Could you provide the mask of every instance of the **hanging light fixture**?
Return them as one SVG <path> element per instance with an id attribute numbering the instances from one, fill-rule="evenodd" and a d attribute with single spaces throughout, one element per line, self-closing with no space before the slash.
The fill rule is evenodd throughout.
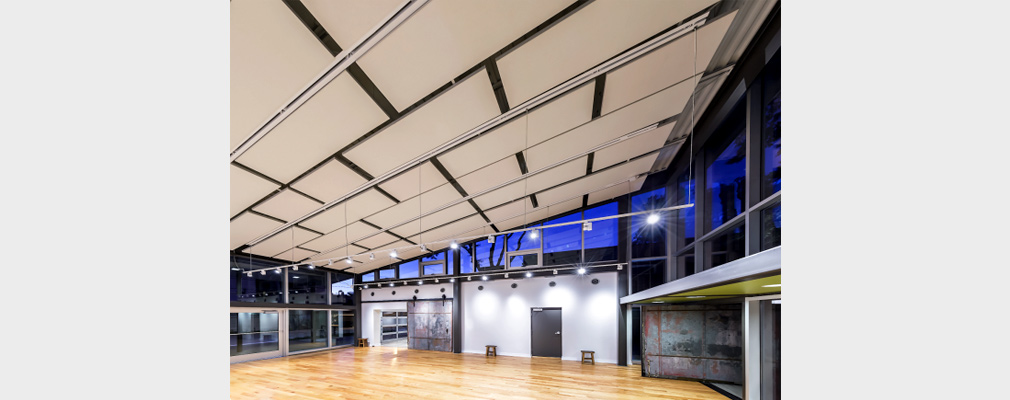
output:
<path id="1" fill-rule="evenodd" d="M 489 235 L 487 241 L 488 243 L 492 244 L 496 241 L 495 240 L 493 235 Z"/>
<path id="2" fill-rule="evenodd" d="M 261 275 L 266 275 L 266 271 L 265 270 L 261 270 Z"/>
<path id="3" fill-rule="evenodd" d="M 353 263 L 353 259 L 350 257 L 349 256 L 346 260 L 347 265 L 348 264 L 352 264 Z"/>
<path id="4" fill-rule="evenodd" d="M 374 253 L 369 253 L 369 260 L 374 260 L 375 258 Z"/>
<path id="5" fill-rule="evenodd" d="M 452 241 L 450 244 L 450 248 L 453 249 L 457 249 L 459 246 L 456 241 Z"/>
<path id="6" fill-rule="evenodd" d="M 455 280 L 454 278 L 450 278 L 450 281 L 451 283 L 456 281 Z"/>
<path id="7" fill-rule="evenodd" d="M 280 268 L 276 268 L 275 271 L 276 274 L 280 274 L 281 273 L 281 269 Z"/>
<path id="8" fill-rule="evenodd" d="M 427 250 L 426 245 L 421 243 L 420 248 L 423 252 L 426 252 Z"/>
<path id="9" fill-rule="evenodd" d="M 334 260 L 330 259 L 328 261 L 328 266 L 332 266 L 333 265 L 333 261 Z M 310 264 L 310 267 L 314 266 Z"/>
<path id="10" fill-rule="evenodd" d="M 656 213 L 651 213 L 647 218 L 646 222 L 649 224 L 654 224 L 658 222 L 660 218 L 658 214 Z"/>
<path id="11" fill-rule="evenodd" d="M 395 249 L 390 252 L 390 258 L 397 258 L 397 253 Z"/>
<path id="12" fill-rule="evenodd" d="M 251 271 L 247 273 L 248 278 L 249 277 L 252 277 L 252 273 Z"/>

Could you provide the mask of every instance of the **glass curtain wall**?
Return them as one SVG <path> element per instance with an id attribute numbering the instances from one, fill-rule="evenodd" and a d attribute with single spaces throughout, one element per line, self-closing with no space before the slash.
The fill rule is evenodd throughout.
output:
<path id="1" fill-rule="evenodd" d="M 275 351 L 279 350 L 279 343 L 280 333 L 277 313 L 271 313 L 230 313 L 231 334 L 230 339 L 230 355 L 234 356 Z"/>
<path id="2" fill-rule="evenodd" d="M 288 328 L 288 349 L 289 353 L 321 348 L 327 347 L 327 338 L 328 312 L 324 310 L 288 310 L 289 321 Z"/>

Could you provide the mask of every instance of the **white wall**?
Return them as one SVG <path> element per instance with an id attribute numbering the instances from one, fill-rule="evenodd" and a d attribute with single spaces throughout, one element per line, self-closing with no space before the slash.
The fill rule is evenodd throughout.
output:
<path id="1" fill-rule="evenodd" d="M 379 346 L 381 337 L 381 320 L 375 316 L 377 310 L 381 318 L 381 311 L 407 311 L 407 301 L 415 296 L 419 299 L 440 299 L 443 294 L 448 298 L 453 298 L 453 289 L 447 278 L 438 284 L 427 283 L 423 285 L 397 285 L 395 287 L 381 286 L 370 284 L 368 289 L 361 289 L 362 297 L 362 327 L 361 331 L 362 337 L 367 338 L 370 346 Z M 385 302 L 370 302 L 368 301 L 387 301 Z M 443 287 L 446 292 L 440 292 Z M 390 300 L 403 300 L 401 301 L 388 301 Z M 391 293 L 395 291 L 395 296 Z"/>
<path id="2" fill-rule="evenodd" d="M 482 281 L 476 279 L 462 282 L 463 313 L 463 352 L 484 354 L 486 345 L 496 345 L 498 354 L 503 355 L 531 357 L 531 307 L 562 307 L 562 358 L 566 360 L 580 360 L 582 350 L 594 350 L 596 362 L 617 363 L 617 338 L 618 328 L 617 317 L 617 271 L 584 276 L 566 275 L 539 277 L 529 279 Z M 590 284 L 593 278 L 601 280 L 597 285 Z M 555 287 L 548 286 L 551 281 L 558 283 Z M 519 286 L 514 289 L 509 286 L 514 282 Z M 482 285 L 485 289 L 477 290 Z"/>

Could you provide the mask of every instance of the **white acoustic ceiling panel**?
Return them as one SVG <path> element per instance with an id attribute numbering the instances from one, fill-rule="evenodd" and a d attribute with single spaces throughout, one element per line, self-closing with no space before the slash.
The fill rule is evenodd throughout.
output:
<path id="1" fill-rule="evenodd" d="M 506 220 L 534 210 L 534 208 L 528 197 L 484 210 L 484 212 L 492 222 Z"/>
<path id="2" fill-rule="evenodd" d="M 279 181 L 289 182 L 318 163 L 326 159 L 351 142 L 373 129 L 388 118 L 347 72 L 341 74 L 266 135 L 240 157 L 238 161 Z"/>
<path id="3" fill-rule="evenodd" d="M 346 241 L 344 229 L 339 229 L 332 232 L 299 245 L 301 247 L 321 252 L 346 245 Z"/>
<path id="4" fill-rule="evenodd" d="M 233 165 L 230 165 L 230 215 L 235 215 L 262 198 L 279 188 L 279 186 Z"/>
<path id="5" fill-rule="evenodd" d="M 291 221 L 321 207 L 320 204 L 308 198 L 289 189 L 285 189 L 264 202 L 253 208 L 253 210 L 278 218 L 285 221 Z"/>
<path id="6" fill-rule="evenodd" d="M 293 263 L 315 256 L 318 252 L 303 249 L 299 248 L 294 248 L 294 249 L 277 254 L 274 258 L 289 261 Z"/>
<path id="7" fill-rule="evenodd" d="M 344 257 L 348 254 L 353 255 L 360 249 L 352 245 L 349 249 L 345 249 L 345 247 L 333 248 L 331 250 L 317 253 L 312 256 L 310 261 L 317 261 L 313 264 L 320 266 L 326 266 L 329 260 L 333 258 L 334 264 L 332 267 L 346 267 L 346 264 L 340 265 L 338 258 Z"/>
<path id="8" fill-rule="evenodd" d="M 615 164 L 626 161 L 635 157 L 661 148 L 669 136 L 673 128 L 674 124 L 670 124 L 665 126 L 657 128 L 630 139 L 615 144 L 599 151 L 594 153 L 593 171 L 597 171 Z"/>
<path id="9" fill-rule="evenodd" d="M 463 234 L 485 226 L 486 222 L 478 215 L 474 215 L 450 224 L 430 230 L 424 233 L 423 237 L 425 242 L 449 240 L 461 237 Z M 446 242 L 439 245 L 430 245 L 429 248 L 436 249 L 440 249 L 445 247 L 449 244 Z"/>
<path id="10" fill-rule="evenodd" d="M 462 197 L 456 189 L 452 185 L 447 183 L 439 187 L 421 194 L 420 199 L 420 209 L 425 213 L 439 208 Z"/>
<path id="11" fill-rule="evenodd" d="M 525 149 L 526 121 L 525 117 L 518 117 L 466 143 L 451 150 L 438 158 L 449 173 L 458 180 L 464 175 L 498 161 L 511 158 L 515 161 L 515 154 Z"/>
<path id="12" fill-rule="evenodd" d="M 474 201 L 482 210 L 515 200 L 527 195 L 526 184 L 524 179 L 519 181 L 485 194 L 473 198 Z"/>
<path id="13" fill-rule="evenodd" d="M 538 200 L 546 204 L 550 204 L 562 201 L 566 201 L 573 196 L 589 193 L 601 189 L 611 183 L 624 182 L 633 176 L 647 172 L 652 166 L 658 153 L 641 158 L 631 162 L 610 168 L 579 179 L 569 183 L 537 194 Z"/>
<path id="14" fill-rule="evenodd" d="M 368 216 L 380 210 L 387 208 L 396 204 L 391 200 L 374 189 L 369 189 L 359 194 L 347 201 L 347 217 L 349 221 L 357 220 Z"/>
<path id="15" fill-rule="evenodd" d="M 716 1 L 710 0 L 640 0 L 631 5 L 626 1 L 616 0 L 599 0 L 593 2 L 498 60 L 499 69 L 510 104 L 518 104 L 551 88 L 628 49 L 655 34 L 678 23 Z"/>
<path id="16" fill-rule="evenodd" d="M 379 246 L 398 240 L 395 236 L 385 232 L 381 232 L 366 239 L 360 240 L 356 242 L 356 244 L 367 248 L 378 248 Z"/>
<path id="17" fill-rule="evenodd" d="M 522 175 L 519 167 L 518 160 L 513 156 L 499 161 L 463 176 L 456 178 L 458 184 L 469 194 L 475 194 Z"/>
<path id="18" fill-rule="evenodd" d="M 590 204 L 594 204 L 603 201 L 609 200 L 639 190 L 644 183 L 646 179 L 639 179 L 632 182 L 623 183 L 601 190 L 596 191 L 589 193 L 588 202 Z"/>
<path id="19" fill-rule="evenodd" d="M 482 61 L 549 18 L 570 4 L 570 0 L 518 0 L 502 1 L 432 0 L 360 58 L 358 63 L 396 109 L 402 110 Z M 477 72 L 486 86 L 491 87 L 486 72 Z"/>
<path id="20" fill-rule="evenodd" d="M 666 89 L 619 110 L 601 117 L 559 136 L 531 148 L 528 152 L 528 163 L 530 170 L 535 170 L 551 163 L 589 150 L 606 142 L 676 114 L 682 110 L 692 91 L 693 82 L 685 82 Z"/>
<path id="21" fill-rule="evenodd" d="M 389 228 L 397 225 L 412 218 L 417 218 L 421 213 L 419 207 L 419 197 L 413 197 L 381 211 L 369 216 L 367 219 L 370 223 L 377 225 L 383 228 Z"/>
<path id="22" fill-rule="evenodd" d="M 235 249 L 273 230 L 283 224 L 274 220 L 250 213 L 245 213 L 231 221 L 230 226 L 230 249 Z"/>
<path id="23" fill-rule="evenodd" d="M 567 131 L 591 120 L 595 86 L 594 80 L 564 94 L 548 103 L 529 113 L 529 136 L 528 141 L 530 147 Z"/>
<path id="24" fill-rule="evenodd" d="M 349 239 L 352 243 L 363 238 L 368 237 L 374 234 L 380 230 L 359 221 L 351 223 L 347 228 L 348 230 L 348 235 Z"/>
<path id="25" fill-rule="evenodd" d="M 546 210 L 551 217 L 563 214 L 576 209 L 582 206 L 582 197 L 578 197 L 569 200 L 563 201 L 559 203 L 546 206 Z"/>
<path id="26" fill-rule="evenodd" d="M 606 114 L 657 91 L 685 80 L 698 79 L 705 70 L 735 16 L 735 12 L 699 29 L 697 41 L 693 32 L 687 34 L 670 43 L 641 57 L 626 65 L 607 74 L 605 89 L 602 105 L 602 113 Z M 697 43 L 697 65 L 695 65 L 695 47 Z"/>
<path id="27" fill-rule="evenodd" d="M 336 199 L 367 182 L 368 181 L 336 160 L 331 160 L 317 170 L 299 180 L 290 186 L 318 199 L 325 202 L 329 202 Z"/>
<path id="28" fill-rule="evenodd" d="M 546 207 L 540 207 L 531 210 L 524 215 L 522 215 L 502 220 L 494 221 L 495 226 L 501 231 L 511 230 L 519 228 L 527 227 L 539 220 L 542 220 L 548 217 L 548 211 Z"/>
<path id="29" fill-rule="evenodd" d="M 344 207 L 345 203 L 341 203 L 331 207 L 331 208 L 316 215 L 300 223 L 301 225 L 314 230 L 325 233 L 329 233 L 345 225 Z"/>
<path id="30" fill-rule="evenodd" d="M 419 223 L 415 221 L 393 228 L 392 231 L 398 235 L 405 237 L 416 235 L 421 231 L 426 231 L 440 225 L 448 223 L 475 213 L 475 210 L 470 206 L 468 202 L 463 202 L 431 215 L 422 217 Z"/>
<path id="31" fill-rule="evenodd" d="M 284 251 L 286 251 L 300 244 L 320 236 L 312 232 L 297 227 L 293 227 L 283 231 L 245 250 L 245 252 L 268 257 L 273 257 Z M 283 259 L 288 259 L 288 256 Z"/>
<path id="32" fill-rule="evenodd" d="M 230 143 L 232 150 L 301 90 L 334 59 L 312 34 L 281 1 L 238 1 L 230 3 L 231 70 L 231 125 Z"/>
<path id="33" fill-rule="evenodd" d="M 527 193 L 534 193 L 579 177 L 586 174 L 588 162 L 588 156 L 584 156 L 531 176 L 527 179 L 528 183 L 527 188 Z"/>
<path id="34" fill-rule="evenodd" d="M 379 176 L 460 135 L 499 114 L 499 109 L 492 89 L 483 70 L 450 88 L 444 93 L 394 123 L 345 153 L 346 157 L 373 176 Z"/>
<path id="35" fill-rule="evenodd" d="M 342 49 L 348 49 L 394 12 L 405 0 L 302 0 L 303 4 Z"/>
<path id="36" fill-rule="evenodd" d="M 396 176 L 378 186 L 391 195 L 401 201 L 416 196 L 420 191 L 425 192 L 448 182 L 445 179 L 437 169 L 429 162 L 424 162 L 421 166 L 415 167 Z"/>
<path id="37" fill-rule="evenodd" d="M 397 245 L 402 248 L 397 249 L 398 258 L 403 259 L 408 259 L 419 256 L 425 253 L 425 251 L 421 250 L 419 246 L 415 245 L 409 245 L 409 243 L 406 243 L 403 245 Z M 418 237 L 409 237 L 410 240 L 416 243 L 418 242 Z M 391 247 L 389 246 L 385 246 L 382 248 Z M 399 243 L 404 243 L 402 241 Z M 408 247 L 401 247 L 406 246 Z"/>

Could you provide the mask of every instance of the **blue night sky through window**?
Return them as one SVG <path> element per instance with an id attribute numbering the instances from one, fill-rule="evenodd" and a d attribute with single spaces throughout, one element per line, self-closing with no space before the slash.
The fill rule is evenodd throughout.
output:
<path id="1" fill-rule="evenodd" d="M 745 135 L 741 131 L 719 156 L 709 166 L 706 172 L 708 185 L 707 189 L 708 194 L 710 221 L 709 229 L 713 229 L 723 224 L 742 212 L 744 208 L 745 180 Z"/>
<path id="2" fill-rule="evenodd" d="M 470 273 L 474 272 L 472 260 L 473 260 L 473 244 L 469 244 L 465 245 L 460 245 L 460 273 Z"/>
<path id="3" fill-rule="evenodd" d="M 618 246 L 618 219 L 605 220 L 592 222 L 592 230 L 584 233 L 585 239 L 585 248 L 587 249 Z M 618 214 L 618 206 L 616 202 L 612 202 L 600 206 L 589 209 L 584 212 L 584 219 L 590 219 L 616 215 Z"/>
<path id="4" fill-rule="evenodd" d="M 633 216 L 631 221 L 632 237 L 632 257 L 643 257 L 660 256 L 665 254 L 665 247 L 666 229 L 665 218 L 660 218 L 659 222 L 652 224 L 647 223 L 648 214 Z M 667 206 L 665 187 L 633 196 L 631 202 L 633 212 L 659 209 Z"/>
<path id="5" fill-rule="evenodd" d="M 580 250 L 582 238 L 581 235 L 581 225 L 577 224 L 546 229 L 543 233 L 544 239 L 544 253 L 552 253 L 556 252 Z M 575 213 L 570 215 L 547 221 L 546 225 L 556 224 L 581 220 L 581 213 Z"/>
<path id="6" fill-rule="evenodd" d="M 406 262 L 400 265 L 399 270 L 399 278 L 415 278 L 419 276 L 418 260 L 416 259 L 412 261 Z"/>

